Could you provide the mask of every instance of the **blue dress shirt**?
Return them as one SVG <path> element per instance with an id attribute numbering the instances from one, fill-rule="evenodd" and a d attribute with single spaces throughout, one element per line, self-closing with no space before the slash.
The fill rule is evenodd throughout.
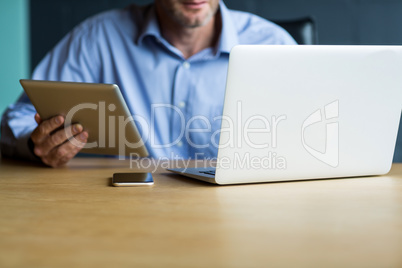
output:
<path id="1" fill-rule="evenodd" d="M 220 129 L 220 122 L 218 118 L 222 113 L 229 54 L 231 49 L 238 44 L 295 44 L 293 38 L 280 27 L 264 19 L 248 13 L 230 10 L 221 1 L 220 8 L 222 20 L 222 29 L 219 41 L 216 47 L 205 49 L 186 60 L 180 51 L 162 37 L 153 4 L 143 7 L 133 5 L 125 9 L 105 12 L 88 19 L 74 29 L 58 43 L 54 49 L 47 54 L 34 71 L 31 79 L 102 83 L 113 83 L 118 85 L 132 114 L 142 120 L 138 123 L 141 134 L 152 157 L 185 158 L 216 157 L 219 135 L 212 135 Z M 34 120 L 35 109 L 24 93 L 18 101 L 7 109 L 2 118 L 2 154 L 33 159 L 33 154 L 28 148 L 27 141 L 32 131 L 37 125 Z"/>

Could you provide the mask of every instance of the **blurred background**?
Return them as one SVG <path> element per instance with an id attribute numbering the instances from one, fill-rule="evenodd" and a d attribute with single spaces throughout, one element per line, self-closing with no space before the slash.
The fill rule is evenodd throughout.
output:
<path id="1" fill-rule="evenodd" d="M 76 25 L 87 17 L 108 9 L 124 7 L 132 3 L 145 4 L 153 1 L 147 0 L 0 0 L 0 79 L 1 83 L 0 94 L 0 111 L 3 112 L 7 105 L 15 101 L 22 91 L 18 81 L 22 78 L 29 78 L 33 69 L 48 51 L 69 31 Z M 311 17 L 315 23 L 318 39 L 317 44 L 352 45 L 370 44 L 381 45 L 402 45 L 402 0 L 246 0 L 224 0 L 225 4 L 232 9 L 247 11 L 254 13 L 268 19 L 277 21 L 290 20 L 306 17 Z M 393 161 L 402 162 L 402 131 L 400 127 L 397 149 Z"/>

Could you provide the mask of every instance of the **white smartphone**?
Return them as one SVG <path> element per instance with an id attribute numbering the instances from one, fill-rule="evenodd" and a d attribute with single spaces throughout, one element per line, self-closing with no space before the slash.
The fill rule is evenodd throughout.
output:
<path id="1" fill-rule="evenodd" d="M 153 185 L 154 183 L 153 178 L 151 173 L 116 173 L 114 174 L 113 175 L 112 182 L 113 186 L 134 186 Z"/>

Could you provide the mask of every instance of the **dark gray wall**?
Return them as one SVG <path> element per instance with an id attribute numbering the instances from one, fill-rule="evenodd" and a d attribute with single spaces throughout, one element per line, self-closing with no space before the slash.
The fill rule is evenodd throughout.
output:
<path id="1" fill-rule="evenodd" d="M 247 10 L 259 15 L 274 19 L 289 19 L 302 16 L 313 16 L 316 20 L 321 44 L 402 44 L 402 7 L 402 0 L 250 0 L 247 1 L 227 1 L 230 6 L 236 9 Z"/>
<path id="2" fill-rule="evenodd" d="M 225 0 L 226 4 L 229 8 L 251 12 L 272 20 L 285 20 L 309 16 L 315 18 L 318 34 L 318 44 L 348 44 L 352 45 L 363 44 L 402 44 L 402 0 Z M 32 69 L 39 61 L 70 29 L 89 16 L 108 9 L 126 6 L 131 3 L 146 4 L 152 0 L 31 0 L 31 57 Z M 402 162 L 402 126 L 400 129 L 394 161 Z"/>

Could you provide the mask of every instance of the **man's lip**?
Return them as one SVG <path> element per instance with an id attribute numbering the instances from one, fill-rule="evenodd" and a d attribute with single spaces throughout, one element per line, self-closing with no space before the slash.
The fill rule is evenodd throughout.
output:
<path id="1" fill-rule="evenodd" d="M 209 2 L 205 1 L 186 1 L 182 3 L 184 4 L 183 5 L 188 8 L 193 9 L 199 9 L 201 8 Z"/>

